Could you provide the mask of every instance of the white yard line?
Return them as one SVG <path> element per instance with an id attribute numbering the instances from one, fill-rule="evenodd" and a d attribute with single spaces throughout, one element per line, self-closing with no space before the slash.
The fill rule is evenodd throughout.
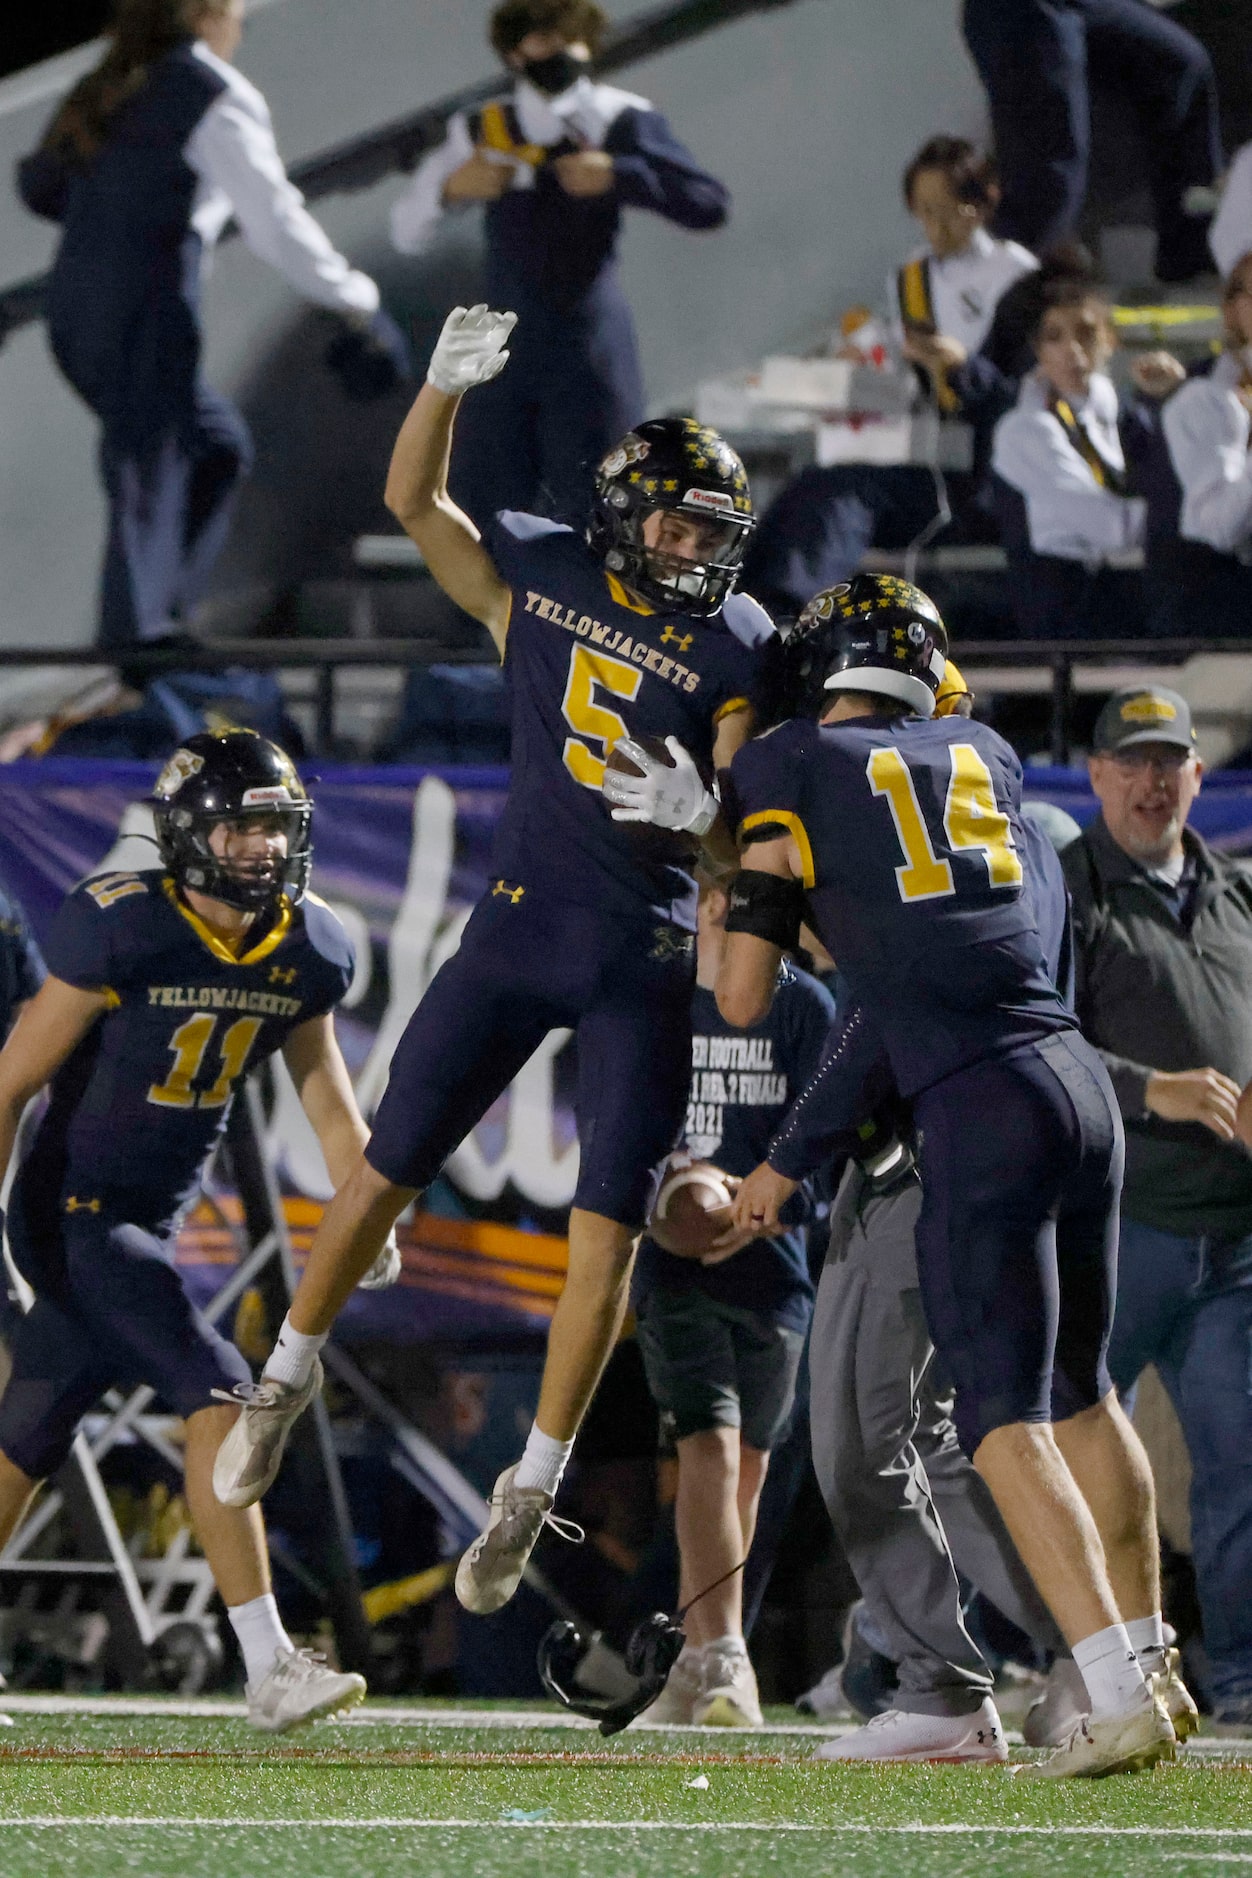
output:
<path id="1" fill-rule="evenodd" d="M 821 1825 L 795 1822 L 739 1821 L 522 1820 L 503 1818 L 363 1817 L 251 1818 L 204 1816 L 96 1816 L 40 1815 L 24 1817 L 0 1815 L 0 1829 L 219 1829 L 268 1830 L 278 1829 L 337 1830 L 460 1829 L 556 1832 L 634 1832 L 856 1834 L 863 1836 L 935 1836 L 976 1835 L 981 1837 L 1146 1838 L 1176 1840 L 1252 1840 L 1252 1828 L 1168 1827 L 1159 1825 L 1121 1826 L 997 1825 L 911 1822 L 892 1826 L 840 1820 Z"/>

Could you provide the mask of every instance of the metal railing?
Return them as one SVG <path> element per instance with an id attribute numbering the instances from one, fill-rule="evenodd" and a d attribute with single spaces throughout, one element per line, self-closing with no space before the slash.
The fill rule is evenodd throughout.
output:
<path id="1" fill-rule="evenodd" d="M 425 666 L 495 664 L 496 655 L 484 637 L 482 645 L 450 647 L 429 639 L 219 639 L 192 645 L 136 647 L 123 649 L 0 647 L 0 671 L 39 668 L 112 668 L 139 682 L 181 671 L 219 672 L 234 667 L 256 670 L 309 669 L 315 673 L 314 706 L 316 748 L 329 751 L 335 739 L 336 674 L 347 667 L 413 669 Z M 1050 696 L 1049 751 L 1054 764 L 1069 763 L 1077 667 L 1156 668 L 1181 664 L 1199 655 L 1235 655 L 1252 660 L 1252 639 L 1196 638 L 954 642 L 951 654 L 968 678 L 996 667 L 1041 674 L 1036 693 Z M 995 685 L 973 686 L 995 696 Z"/>
<path id="2" fill-rule="evenodd" d="M 288 174 L 310 201 L 370 188 L 391 173 L 411 171 L 426 152 L 442 140 L 448 119 L 460 110 L 471 110 L 499 93 L 507 78 L 499 74 L 431 103 L 410 114 L 292 165 Z M 756 12 L 769 11 L 790 4 L 792 0 L 669 0 L 625 20 L 609 30 L 594 67 L 597 76 L 605 76 Z M 0 293 L 0 344 L 12 332 L 42 317 L 46 274 L 15 283 Z M 239 232 L 233 223 L 224 231 L 223 238 Z"/>

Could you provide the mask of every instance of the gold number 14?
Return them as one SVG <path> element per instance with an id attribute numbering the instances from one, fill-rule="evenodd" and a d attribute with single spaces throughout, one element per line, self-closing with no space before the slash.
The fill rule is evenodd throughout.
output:
<path id="1" fill-rule="evenodd" d="M 1008 817 L 996 804 L 991 772 L 973 745 L 957 744 L 950 749 L 951 771 L 943 818 L 943 830 L 952 853 L 974 850 L 982 853 L 992 888 L 1014 887 L 1022 883 L 1022 866 L 1012 840 Z M 871 752 L 866 771 L 874 795 L 886 797 L 906 862 L 894 870 L 901 899 L 909 903 L 951 895 L 956 891 L 950 861 L 937 855 L 918 799 L 913 778 L 900 750 L 886 745 Z"/>
<path id="2" fill-rule="evenodd" d="M 252 1017 L 239 1019 L 230 1025 L 221 1039 L 220 1052 L 221 1066 L 219 1075 L 211 1087 L 197 1096 L 191 1086 L 199 1073 L 218 1022 L 216 1015 L 198 1013 L 177 1027 L 169 1041 L 175 1060 L 165 1083 L 151 1085 L 146 1099 L 158 1105 L 184 1109 L 196 1106 L 207 1109 L 222 1108 L 228 1100 L 234 1083 L 242 1071 L 251 1048 L 262 1026 L 263 1019 Z"/>

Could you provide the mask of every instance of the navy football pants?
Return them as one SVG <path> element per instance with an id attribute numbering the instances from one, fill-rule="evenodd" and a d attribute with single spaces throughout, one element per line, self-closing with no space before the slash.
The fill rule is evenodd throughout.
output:
<path id="1" fill-rule="evenodd" d="M 133 1225 L 109 1220 L 84 1210 L 62 1219 L 55 1237 L 36 1236 L 25 1224 L 19 1186 L 9 1218 L 9 1243 L 16 1266 L 37 1294 L 31 1311 L 12 1323 L 7 1339 L 13 1369 L 0 1402 L 0 1452 L 32 1479 L 45 1479 L 66 1460 L 78 1422 L 110 1387 L 148 1385 L 180 1417 L 210 1406 L 214 1389 L 229 1390 L 252 1376 L 244 1357 L 194 1307 L 173 1264 L 173 1245 Z"/>
<path id="2" fill-rule="evenodd" d="M 675 1145 L 685 1117 L 690 1073 L 690 1007 L 694 976 L 694 940 L 673 925 L 629 920 L 613 913 L 542 898 L 526 887 L 498 881 L 471 916 L 457 953 L 443 965 L 419 1004 L 396 1050 L 365 1158 L 396 1186 L 425 1189 L 448 1157 L 490 1108 L 551 1030 L 570 1026 L 577 1036 L 578 1076 L 575 1110 L 581 1161 L 573 1205 L 633 1228 L 641 1228 L 649 1209 L 658 1165 Z"/>
<path id="3" fill-rule="evenodd" d="M 1108 1076 L 1096 1052 L 1075 1032 L 1065 1032 L 951 1075 L 914 1100 L 924 1194 L 915 1241 L 924 1309 L 938 1355 L 956 1387 L 955 1421 L 961 1445 L 971 1457 L 985 1436 L 1003 1425 L 1060 1421 L 1096 1404 L 1111 1388 L 1106 1358 L 1116 1285 L 1118 1207 L 1124 1151 L 1120 1118 Z"/>

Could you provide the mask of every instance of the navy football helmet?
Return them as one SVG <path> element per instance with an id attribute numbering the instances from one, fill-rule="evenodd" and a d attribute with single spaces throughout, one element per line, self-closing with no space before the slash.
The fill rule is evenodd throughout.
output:
<path id="1" fill-rule="evenodd" d="M 291 760 L 278 746 L 250 730 L 235 729 L 194 734 L 167 761 L 156 783 L 152 800 L 159 853 L 176 883 L 240 909 L 258 911 L 273 909 L 284 894 L 294 906 L 305 894 L 312 862 L 311 831 L 312 804 Z M 208 838 L 215 824 L 261 816 L 279 816 L 287 839 L 287 855 L 228 863 L 213 852 Z"/>
<path id="2" fill-rule="evenodd" d="M 662 610 L 702 618 L 714 616 L 735 587 L 755 519 L 747 474 L 737 453 L 716 433 L 687 416 L 641 422 L 604 460 L 595 474 L 595 495 L 585 538 L 608 570 L 649 603 Z M 705 554 L 697 561 L 645 543 L 644 530 L 647 517 L 655 511 L 675 513 L 705 523 Z"/>
<path id="3" fill-rule="evenodd" d="M 851 690 L 895 700 L 917 716 L 931 717 L 947 664 L 948 636 L 936 604 L 918 587 L 896 576 L 860 573 L 851 580 L 817 592 L 805 607 L 783 645 L 782 716 L 819 716 L 828 707 L 830 691 Z"/>

